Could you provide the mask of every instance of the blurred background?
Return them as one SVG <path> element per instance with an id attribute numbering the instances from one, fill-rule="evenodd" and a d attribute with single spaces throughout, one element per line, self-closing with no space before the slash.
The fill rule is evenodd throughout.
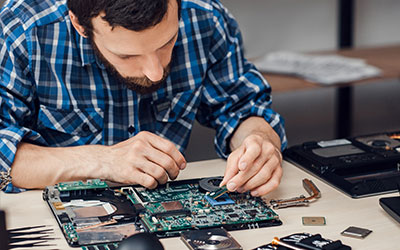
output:
<path id="1" fill-rule="evenodd" d="M 243 35 L 246 57 L 255 58 L 270 52 L 281 50 L 286 50 L 298 52 L 308 52 L 338 49 L 338 29 L 339 1 L 325 0 L 255 0 L 248 1 L 237 0 L 220 0 L 235 17 L 239 24 Z M 336 88 L 331 87 L 274 93 L 272 88 L 273 108 L 285 118 L 289 146 L 312 140 L 326 140 L 335 138 L 335 116 Z M 396 79 L 380 82 L 374 82 L 353 86 L 353 124 L 350 136 L 386 131 L 400 130 L 400 76 Z M 354 0 L 354 48 L 375 47 L 400 44 L 400 0 Z M 196 125 L 186 154 L 189 161 L 206 159 L 217 157 L 212 144 L 214 131 Z M 211 145 L 206 147 L 198 145 Z"/>

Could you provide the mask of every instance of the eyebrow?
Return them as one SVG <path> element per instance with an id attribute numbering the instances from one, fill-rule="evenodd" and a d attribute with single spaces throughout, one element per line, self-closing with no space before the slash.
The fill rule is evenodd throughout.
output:
<path id="1" fill-rule="evenodd" d="M 177 31 L 171 39 L 159 48 L 157 50 L 161 49 L 165 47 L 171 43 L 175 38 L 178 34 L 179 31 Z M 120 57 L 126 57 L 126 58 L 138 56 L 139 55 L 135 55 L 121 54 L 114 54 Z"/>

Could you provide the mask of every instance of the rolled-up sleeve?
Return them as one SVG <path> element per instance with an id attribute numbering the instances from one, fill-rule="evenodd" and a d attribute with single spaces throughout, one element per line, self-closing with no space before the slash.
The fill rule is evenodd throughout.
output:
<path id="1" fill-rule="evenodd" d="M 201 123 L 216 129 L 215 146 L 218 154 L 226 159 L 230 152 L 229 141 L 241 121 L 253 116 L 263 117 L 269 123 L 279 136 L 281 140 L 281 150 L 285 149 L 287 145 L 283 118 L 271 108 L 272 102 L 270 86 L 253 64 L 247 61 L 243 56 L 242 38 L 237 23 L 222 5 L 214 5 L 214 29 L 210 44 L 211 44 L 209 59 L 210 63 L 205 81 L 205 90 L 202 97 L 202 102 L 196 119 Z"/>
<path id="2" fill-rule="evenodd" d="M 34 89 L 29 71 L 29 61 L 25 36 L 21 23 L 20 25 L 9 11 L 3 10 L 0 23 L 0 125 L 0 172 L 3 177 L 9 175 L 17 150 L 18 144 L 22 141 L 32 141 L 41 142 L 41 138 L 39 134 L 31 129 L 34 123 L 35 111 L 34 104 L 35 98 Z M 24 190 L 14 187 L 11 182 L 2 188 L 6 192 L 18 192 Z"/>

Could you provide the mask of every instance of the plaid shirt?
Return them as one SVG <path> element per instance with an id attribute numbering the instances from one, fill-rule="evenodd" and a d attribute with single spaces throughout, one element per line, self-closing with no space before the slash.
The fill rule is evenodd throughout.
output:
<path id="1" fill-rule="evenodd" d="M 18 144 L 22 141 L 44 146 L 59 147 L 93 144 L 111 145 L 127 139 L 142 131 L 150 131 L 173 142 L 182 153 L 187 146 L 194 119 L 206 126 L 216 128 L 215 146 L 219 155 L 226 158 L 230 152 L 229 139 L 241 121 L 250 116 L 264 117 L 270 124 L 281 138 L 283 150 L 287 145 L 282 118 L 271 109 L 270 87 L 253 65 L 243 57 L 242 38 L 236 22 L 218 0 L 194 0 L 182 1 L 182 12 L 177 41 L 173 50 L 170 74 L 162 88 L 153 93 L 142 95 L 128 89 L 111 76 L 95 55 L 89 41 L 78 34 L 71 24 L 65 0 L 11 0 L 5 5 L 0 14 L 0 172 L 7 173 L 13 162 Z M 7 192 L 22 191 L 10 183 L 3 189 Z"/>

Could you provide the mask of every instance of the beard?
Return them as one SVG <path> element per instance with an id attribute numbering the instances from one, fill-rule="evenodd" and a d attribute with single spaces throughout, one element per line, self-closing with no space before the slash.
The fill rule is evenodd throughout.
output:
<path id="1" fill-rule="evenodd" d="M 164 68 L 163 73 L 162 79 L 158 81 L 152 81 L 146 77 L 126 77 L 122 76 L 112 64 L 105 58 L 91 38 L 91 44 L 95 54 L 103 64 L 108 72 L 120 83 L 127 87 L 127 88 L 136 92 L 140 94 L 149 94 L 154 92 L 160 88 L 164 83 L 170 72 L 170 68 L 171 62 Z"/>

